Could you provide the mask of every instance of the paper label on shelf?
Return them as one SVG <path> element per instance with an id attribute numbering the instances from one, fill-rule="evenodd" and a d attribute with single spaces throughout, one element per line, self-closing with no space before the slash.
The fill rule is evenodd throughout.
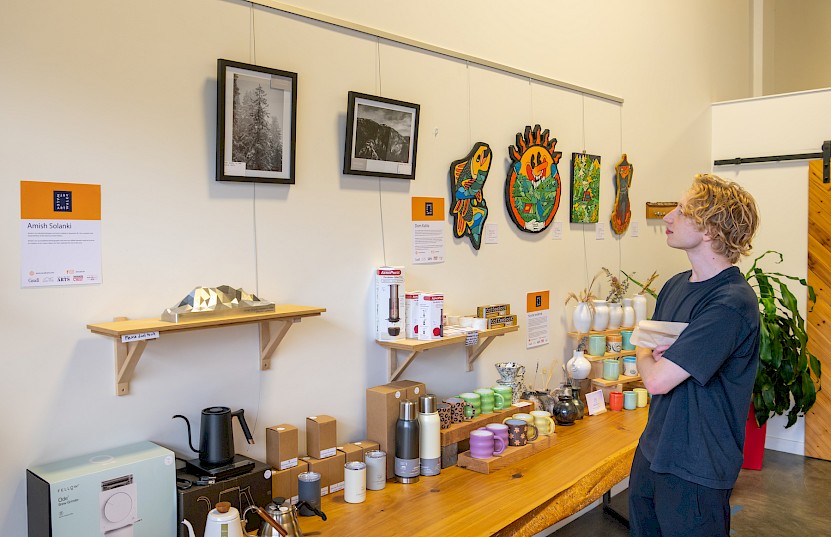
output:
<path id="1" fill-rule="evenodd" d="M 286 460 L 280 462 L 280 470 L 284 470 L 295 467 L 298 465 L 298 459 L 299 458 L 296 457 Z"/>
<path id="2" fill-rule="evenodd" d="M 122 336 L 121 339 L 122 343 L 126 343 L 136 341 L 156 339 L 160 338 L 159 337 L 159 331 L 152 331 L 154 332 L 149 332 L 134 334 L 127 334 Z"/>
<path id="3" fill-rule="evenodd" d="M 587 393 L 586 395 L 587 407 L 589 415 L 597 415 L 606 412 L 606 408 L 602 390 L 598 390 L 596 391 Z"/>
<path id="4" fill-rule="evenodd" d="M 479 332 L 474 329 L 465 329 L 464 332 L 466 333 L 465 346 L 473 346 L 478 344 L 479 340 Z"/>
<path id="5" fill-rule="evenodd" d="M 330 448 L 323 450 L 321 450 L 320 455 L 320 459 L 331 457 L 336 455 L 336 448 L 332 447 L 334 448 Z"/>

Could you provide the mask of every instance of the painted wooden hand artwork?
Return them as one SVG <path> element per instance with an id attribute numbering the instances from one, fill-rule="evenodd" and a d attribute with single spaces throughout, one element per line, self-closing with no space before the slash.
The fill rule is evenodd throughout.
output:
<path id="1" fill-rule="evenodd" d="M 633 172 L 633 166 L 627 161 L 627 154 L 623 153 L 621 159 L 615 167 L 614 185 L 616 194 L 610 221 L 611 229 L 618 235 L 623 234 L 628 228 L 631 218 L 631 210 L 628 192 L 632 184 Z"/>
<path id="2" fill-rule="evenodd" d="M 451 192 L 450 215 L 453 219 L 453 230 L 455 238 L 461 238 L 467 235 L 470 239 L 473 247 L 478 250 L 481 244 L 483 227 L 488 214 L 487 205 L 483 195 L 483 188 L 489 171 L 493 153 L 489 145 L 483 142 L 477 142 L 467 156 L 460 160 L 454 161 L 450 167 L 450 184 Z"/>
<path id="3" fill-rule="evenodd" d="M 601 157 L 582 153 L 573 153 L 571 165 L 572 171 L 571 202 L 570 223 L 598 223 L 600 182 L 600 167 Z"/>
<path id="4" fill-rule="evenodd" d="M 527 125 L 523 134 L 517 133 L 515 146 L 510 146 L 508 151 L 512 162 L 505 183 L 505 201 L 509 215 L 517 227 L 524 232 L 539 233 L 548 227 L 554 219 L 559 205 L 561 190 L 561 180 L 557 166 L 563 153 L 553 151 L 557 143 L 557 138 L 549 140 L 549 129 L 542 131 L 540 125 L 535 125 L 533 129 Z"/>

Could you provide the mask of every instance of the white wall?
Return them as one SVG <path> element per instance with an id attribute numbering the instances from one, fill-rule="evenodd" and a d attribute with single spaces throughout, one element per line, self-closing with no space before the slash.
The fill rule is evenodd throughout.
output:
<path id="1" fill-rule="evenodd" d="M 305 415 L 325 413 L 338 417 L 340 442 L 364 437 L 364 388 L 386 382 L 386 354 L 371 336 L 371 270 L 383 261 L 406 266 L 408 287 L 445 291 L 449 311 L 466 312 L 483 303 L 509 301 L 524 323 L 525 293 L 551 289 L 552 344 L 526 352 L 525 329 L 498 339 L 466 374 L 462 348 L 432 350 L 413 364 L 404 376 L 424 380 L 432 391 L 442 396 L 494 382 L 494 362 L 512 358 L 534 368 L 563 363 L 568 347 L 562 322 L 562 299 L 603 265 L 646 274 L 657 268 L 663 280 L 686 265 L 684 254 L 665 249 L 661 225 L 643 220 L 643 202 L 676 199 L 695 173 L 710 168 L 710 102 L 747 96 L 750 89 L 747 2 L 687 1 L 663 4 L 640 0 L 624 3 L 531 1 L 514 13 L 498 2 L 421 2 L 394 7 L 378 0 L 297 2 L 308 8 L 624 97 L 623 106 L 561 90 L 307 20 L 234 1 L 58 2 L 5 2 L 0 23 L 0 118 L 0 224 L 0 246 L 8 258 L 0 267 L 3 351 L 0 396 L 6 412 L 0 479 L 0 535 L 25 536 L 25 467 L 147 438 L 189 457 L 183 424 L 169 418 L 179 412 L 197 420 L 203 407 L 219 404 L 244 409 L 258 444 L 248 449 L 237 437 L 238 452 L 263 459 L 265 427 L 285 422 L 302 425 Z M 526 124 L 549 127 L 567 163 L 571 153 L 584 149 L 603 157 L 602 215 L 611 212 L 612 167 L 624 150 L 636 168 L 630 195 L 641 237 L 595 241 L 594 226 L 568 225 L 566 202 L 555 219 L 566 225 L 563 241 L 518 232 L 506 215 L 502 193 L 509 145 Z M 216 61 L 220 57 L 299 72 L 297 183 L 291 186 L 218 183 L 214 181 Z M 156 316 L 198 284 L 239 286 L 278 302 L 325 306 L 327 313 L 294 326 L 274 356 L 271 372 L 258 372 L 258 330 L 250 326 L 168 335 L 148 344 L 127 397 L 114 396 L 112 340 L 89 333 L 84 326 L 121 315 L 136 318 Z M 103 282 L 92 287 L 20 289 L 19 182 L 23 180 L 80 182 L 102 184 Z M 496 153 L 485 193 L 491 210 L 488 222 L 499 224 L 500 243 L 476 251 L 446 230 L 447 262 L 439 265 L 410 265 L 409 197 L 448 195 L 447 168 L 478 140 L 489 142 Z M 346 96 L 351 89 L 422 104 L 417 179 L 413 182 L 341 175 Z M 704 26 L 719 33 L 718 47 L 689 33 Z"/>
<path id="2" fill-rule="evenodd" d="M 821 143 L 829 138 L 827 117 L 831 117 L 831 90 L 818 90 L 714 104 L 713 109 L 713 160 L 733 158 L 821 152 Z M 721 176 L 737 181 L 748 189 L 755 198 L 761 215 L 761 227 L 754 244 L 754 254 L 742 264 L 745 271 L 754 258 L 767 250 L 777 250 L 783 254 L 784 260 L 781 265 L 772 265 L 775 259 L 768 257 L 766 266 L 780 272 L 807 279 L 808 239 L 807 219 L 808 205 L 808 160 L 772 163 L 748 164 L 740 166 L 718 166 L 714 171 Z M 776 416 L 768 422 L 766 448 L 800 454 L 804 453 L 804 420 L 800 420 L 792 428 L 785 429 L 786 416 Z M 806 293 L 795 287 L 803 317 L 806 313 Z"/>

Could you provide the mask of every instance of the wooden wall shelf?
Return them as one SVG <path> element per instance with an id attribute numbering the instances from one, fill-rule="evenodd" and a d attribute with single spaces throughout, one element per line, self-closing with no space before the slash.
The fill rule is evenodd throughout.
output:
<path id="1" fill-rule="evenodd" d="M 139 336 L 153 332 L 166 333 L 213 328 L 243 324 L 258 323 L 260 330 L 260 370 L 269 370 L 271 357 L 293 323 L 299 322 L 304 317 L 318 316 L 327 310 L 325 308 L 285 304 L 276 306 L 274 312 L 246 314 L 240 314 L 182 321 L 177 323 L 162 321 L 156 318 L 131 320 L 121 317 L 111 322 L 88 324 L 87 328 L 94 333 L 115 338 L 115 359 L 116 395 L 125 395 L 129 393 L 129 383 L 149 339 L 138 339 L 126 342 L 124 336 Z"/>
<path id="2" fill-rule="evenodd" d="M 388 349 L 388 378 L 390 382 L 398 379 L 403 372 L 418 355 L 429 349 L 463 343 L 467 337 L 462 333 L 461 335 L 450 336 L 435 340 L 400 339 L 387 341 L 383 340 L 375 340 L 380 345 Z M 472 371 L 473 364 L 480 355 L 490 344 L 495 337 L 517 331 L 519 325 L 510 326 L 479 331 L 479 343 L 473 346 L 466 347 L 467 359 L 467 371 Z M 398 351 L 406 352 L 407 354 L 402 363 L 398 363 Z"/>

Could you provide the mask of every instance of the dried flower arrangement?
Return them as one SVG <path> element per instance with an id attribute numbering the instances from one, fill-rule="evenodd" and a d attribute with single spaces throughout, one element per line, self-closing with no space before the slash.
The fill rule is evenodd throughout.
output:
<path id="1" fill-rule="evenodd" d="M 641 292 L 645 292 L 650 294 L 653 298 L 657 299 L 657 292 L 649 286 L 658 278 L 659 274 L 654 270 L 652 274 L 643 284 L 624 271 L 622 269 L 621 272 L 627 279 L 631 281 L 636 285 L 641 288 Z"/>
<path id="2" fill-rule="evenodd" d="M 569 292 L 564 303 L 566 305 L 573 300 L 578 303 L 583 302 L 587 303 L 593 316 L 594 314 L 594 307 L 593 300 L 599 298 L 593 293 L 592 289 L 600 273 L 598 272 L 592 279 L 588 287 L 582 289 L 579 293 Z"/>
<path id="3" fill-rule="evenodd" d="M 612 274 L 607 267 L 602 267 L 602 268 L 609 280 L 610 290 L 606 300 L 612 303 L 620 303 L 624 297 L 628 289 L 629 283 L 629 279 L 622 280 Z"/>

